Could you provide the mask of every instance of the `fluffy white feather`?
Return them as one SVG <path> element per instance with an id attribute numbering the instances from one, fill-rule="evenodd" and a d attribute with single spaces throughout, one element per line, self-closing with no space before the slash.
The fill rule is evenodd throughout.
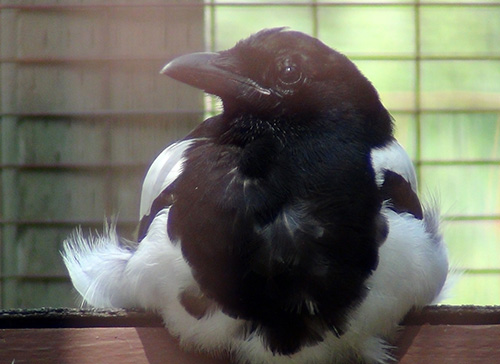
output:
<path id="1" fill-rule="evenodd" d="M 166 231 L 166 225 L 168 217 L 168 210 L 162 210 L 154 219 L 146 236 L 134 252 L 120 243 L 114 225 L 106 229 L 103 235 L 84 237 L 80 228 L 63 243 L 63 257 L 73 283 L 86 302 L 95 307 L 141 307 L 155 309 L 160 308 L 158 303 L 169 297 L 176 298 L 177 295 L 167 291 L 174 285 L 184 282 L 182 274 L 187 272 L 190 276 L 190 271 L 182 258 L 180 248 L 169 240 Z"/>

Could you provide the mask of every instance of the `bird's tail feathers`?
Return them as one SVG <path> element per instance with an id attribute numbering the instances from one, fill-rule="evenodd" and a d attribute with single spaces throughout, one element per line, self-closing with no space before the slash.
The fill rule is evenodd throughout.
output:
<path id="1" fill-rule="evenodd" d="M 161 309 L 161 304 L 171 300 L 176 300 L 181 288 L 194 284 L 190 267 L 183 258 L 180 245 L 171 241 L 167 233 L 167 224 L 169 213 L 169 208 L 159 211 L 152 222 L 144 239 L 137 245 L 123 240 L 117 235 L 116 224 L 106 225 L 103 233 L 85 236 L 81 229 L 77 229 L 64 243 L 62 254 L 74 286 L 82 296 L 85 302 L 95 307 L 116 307 L 127 308 L 138 307 L 154 310 Z"/>
<path id="2" fill-rule="evenodd" d="M 128 307 L 133 305 L 126 293 L 125 271 L 127 264 L 133 255 L 133 250 L 122 245 L 116 231 L 116 223 L 106 224 L 102 234 L 94 234 L 85 235 L 79 227 L 64 241 L 62 255 L 74 286 L 88 304 L 97 307 Z"/>

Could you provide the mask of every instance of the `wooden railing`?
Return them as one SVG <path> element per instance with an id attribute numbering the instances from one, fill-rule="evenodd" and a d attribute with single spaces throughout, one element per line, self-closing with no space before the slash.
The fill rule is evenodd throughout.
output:
<path id="1" fill-rule="evenodd" d="M 174 364 L 230 364 L 228 357 L 213 358 L 205 355 L 181 350 L 176 339 L 169 335 L 163 327 L 161 318 L 153 314 L 136 311 L 114 310 L 42 309 L 22 310 L 0 311 L 0 363 L 13 364 L 27 363 L 48 364 L 100 364 L 139 364 L 143 363 Z M 402 324 L 402 329 L 394 353 L 400 364 L 493 364 L 500 363 L 500 306 L 488 307 L 460 306 L 439 306 L 426 308 L 420 312 L 415 312 L 408 315 Z"/>

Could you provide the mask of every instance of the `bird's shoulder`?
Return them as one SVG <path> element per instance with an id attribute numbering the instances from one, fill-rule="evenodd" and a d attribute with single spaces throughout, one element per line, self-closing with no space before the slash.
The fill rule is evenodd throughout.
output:
<path id="1" fill-rule="evenodd" d="M 183 171 L 187 159 L 186 154 L 188 150 L 197 144 L 203 143 L 210 140 L 221 133 L 221 129 L 223 126 L 220 116 L 216 116 L 207 119 L 190 132 L 186 137 L 167 146 L 153 161 L 146 174 L 142 187 L 140 203 L 140 218 L 139 239 L 144 236 L 152 220 L 158 212 L 170 204 L 169 197 L 169 190 L 173 183 Z"/>
<path id="2" fill-rule="evenodd" d="M 383 146 L 372 149 L 371 154 L 372 167 L 374 169 L 376 182 L 383 200 L 387 203 L 389 207 L 399 213 L 410 213 L 419 219 L 423 219 L 423 211 L 417 193 L 417 181 L 415 169 L 409 156 L 403 147 L 399 144 L 397 140 L 393 139 Z"/>

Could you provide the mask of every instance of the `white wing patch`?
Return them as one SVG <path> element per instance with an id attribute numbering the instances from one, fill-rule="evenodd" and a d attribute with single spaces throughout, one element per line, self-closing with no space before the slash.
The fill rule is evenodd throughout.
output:
<path id="1" fill-rule="evenodd" d="M 150 213 L 151 206 L 156 198 L 182 173 L 185 160 L 183 156 L 184 152 L 198 139 L 188 139 L 173 144 L 166 148 L 154 161 L 150 167 L 143 182 L 140 206 L 140 219 Z"/>
<path id="2" fill-rule="evenodd" d="M 417 194 L 417 182 L 415 170 L 412 162 L 405 150 L 395 139 L 382 148 L 376 148 L 372 150 L 371 155 L 372 165 L 376 175 L 376 182 L 379 188 L 383 185 L 384 179 L 384 171 L 388 170 L 397 173 L 410 183 L 412 190 Z"/>

